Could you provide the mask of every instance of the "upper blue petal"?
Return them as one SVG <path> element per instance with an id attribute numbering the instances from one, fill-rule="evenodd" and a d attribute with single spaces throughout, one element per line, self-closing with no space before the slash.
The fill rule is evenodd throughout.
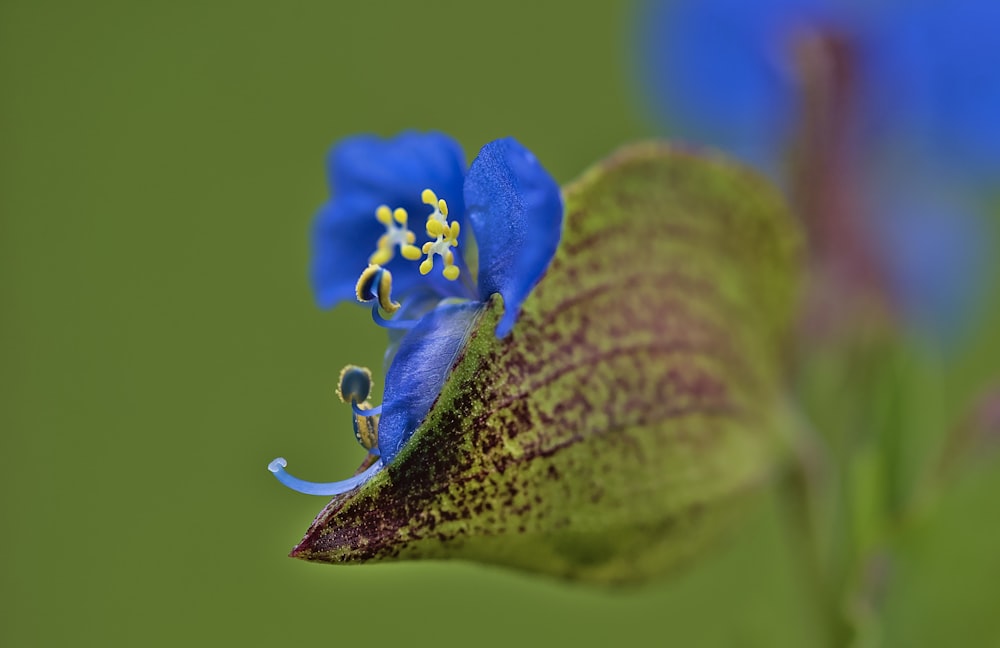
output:
<path id="1" fill-rule="evenodd" d="M 458 357 L 473 326 L 486 307 L 482 302 L 466 302 L 440 306 L 427 314 L 403 338 L 387 373 L 379 429 L 379 449 L 383 462 L 388 465 L 403 447 L 423 420 L 439 394 L 452 366 Z"/>
<path id="2" fill-rule="evenodd" d="M 394 138 L 385 139 L 372 135 L 355 136 L 342 140 L 328 155 L 328 176 L 333 198 L 318 212 L 313 229 L 313 254 L 311 276 L 317 303 L 326 309 L 342 301 L 353 301 L 355 284 L 385 229 L 375 218 L 375 210 L 381 205 L 406 208 L 410 216 L 410 228 L 416 233 L 418 244 L 426 238 L 423 225 L 430 208 L 421 202 L 421 192 L 428 187 L 448 202 L 450 219 L 458 221 L 463 225 L 464 203 L 462 190 L 465 168 L 463 151 L 454 140 L 440 133 L 405 132 Z M 449 282 L 438 273 L 420 276 L 417 262 L 405 261 L 397 251 L 395 258 L 386 266 L 393 276 L 394 294 L 401 295 L 417 284 L 430 285 L 440 296 L 469 296 L 461 282 Z"/>
<path id="3" fill-rule="evenodd" d="M 694 141 L 719 147 L 763 169 L 776 173 L 791 129 L 795 127 L 799 105 L 793 57 L 795 39 L 805 31 L 833 18 L 825 0 L 663 0 L 648 2 L 640 13 L 639 38 L 639 70 L 643 88 L 648 94 L 658 115 L 668 126 Z"/>
<path id="4" fill-rule="evenodd" d="M 496 329 L 497 337 L 504 337 L 513 326 L 522 302 L 547 269 L 557 247 L 561 235 L 563 207 L 559 186 L 531 153 L 512 137 L 494 141 L 484 146 L 470 168 L 465 183 L 465 201 L 470 222 L 476 237 L 479 259 L 479 294 L 484 300 L 494 293 L 500 293 L 504 299 L 505 311 Z"/>

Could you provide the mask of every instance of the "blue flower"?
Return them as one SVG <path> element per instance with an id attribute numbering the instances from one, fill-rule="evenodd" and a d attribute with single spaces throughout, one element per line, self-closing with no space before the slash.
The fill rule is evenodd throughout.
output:
<path id="1" fill-rule="evenodd" d="M 677 134 L 724 149 L 765 171 L 789 191 L 812 236 L 814 247 L 842 256 L 827 266 L 863 266 L 867 255 L 880 263 L 887 295 L 916 327 L 946 340 L 959 332 L 974 312 L 984 276 L 957 275 L 962 267 L 988 273 L 988 251 L 982 242 L 984 211 L 969 213 L 964 199 L 948 202 L 954 196 L 973 196 L 1000 174 L 1000 68 L 995 64 L 1000 52 L 995 32 L 1000 20 L 1000 3 L 985 1 L 890 0 L 876 3 L 841 0 L 673 0 L 647 2 L 639 21 L 640 73 L 656 114 Z M 929 258 L 937 260 L 941 274 L 929 282 L 926 265 Z M 928 205 L 914 198 L 916 192 L 933 195 L 934 218 Z M 841 242 L 858 241 L 872 249 L 859 253 Z M 834 231 L 837 241 L 820 239 Z"/>
<path id="2" fill-rule="evenodd" d="M 342 372 L 338 389 L 342 400 L 352 405 L 356 437 L 370 453 L 368 469 L 347 480 L 320 484 L 299 480 L 285 472 L 285 459 L 275 459 L 268 467 L 282 483 L 301 492 L 331 496 L 356 488 L 388 464 L 400 452 L 432 406 L 469 333 L 493 295 L 502 296 L 505 310 L 496 328 L 497 337 L 506 337 L 514 326 L 522 302 L 547 269 L 560 239 L 563 210 L 560 188 L 531 153 L 511 137 L 486 144 L 465 173 L 462 150 L 453 140 L 439 133 L 405 133 L 388 140 L 366 135 L 347 139 L 334 148 L 329 159 L 329 179 L 334 196 L 319 212 L 314 229 L 312 281 L 318 303 L 325 308 L 348 300 L 371 303 L 374 322 L 391 330 L 392 352 L 386 375 L 383 405 L 373 408 L 368 400 L 372 379 L 368 369 L 350 366 Z M 422 219 L 427 240 L 421 246 L 410 222 L 415 216 Z M 472 244 L 466 225 L 470 226 L 476 241 Z"/>

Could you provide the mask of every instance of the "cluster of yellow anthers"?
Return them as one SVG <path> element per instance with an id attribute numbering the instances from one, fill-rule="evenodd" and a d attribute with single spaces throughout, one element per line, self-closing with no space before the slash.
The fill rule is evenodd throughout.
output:
<path id="1" fill-rule="evenodd" d="M 401 208 L 391 209 L 385 204 L 376 209 L 376 219 L 386 227 L 386 233 L 377 241 L 377 249 L 369 258 L 370 263 L 383 266 L 393 259 L 396 246 L 405 259 L 415 261 L 426 255 L 426 259 L 419 266 L 420 273 L 426 275 L 432 270 L 434 254 L 440 256 L 444 262 L 443 276 L 452 281 L 457 279 L 460 273 L 459 267 L 454 264 L 454 254 L 450 249 L 457 246 L 461 226 L 456 222 L 447 222 L 448 208 L 445 199 L 439 199 L 432 189 L 425 189 L 421 195 L 422 202 L 433 207 L 434 211 L 427 216 L 426 227 L 427 235 L 436 239 L 426 242 L 421 249 L 414 245 L 416 238 L 414 233 L 407 228 L 408 216 L 407 210 Z"/>
<path id="2" fill-rule="evenodd" d="M 407 228 L 408 215 L 405 209 L 399 208 L 392 210 L 385 204 L 376 209 L 376 219 L 386 227 L 386 233 L 379 238 L 376 251 L 370 256 L 370 263 L 378 265 L 386 265 L 394 256 L 394 247 L 399 246 L 402 255 L 409 260 L 416 260 L 422 257 L 420 249 L 413 245 L 415 241 L 415 234 Z"/>
<path id="3" fill-rule="evenodd" d="M 458 238 L 460 231 L 460 226 L 458 222 L 447 222 L 448 210 L 446 201 L 438 198 L 433 190 L 425 189 L 422 193 L 421 198 L 424 203 L 433 206 L 434 210 L 427 218 L 426 229 L 428 235 L 437 239 L 433 241 L 429 241 L 422 246 L 422 253 L 428 256 L 421 264 L 419 268 L 421 274 L 425 275 L 429 273 L 433 266 L 433 255 L 442 256 L 445 265 L 443 272 L 444 277 L 453 281 L 458 278 L 460 271 L 454 263 L 454 255 L 450 248 L 458 245 Z"/>

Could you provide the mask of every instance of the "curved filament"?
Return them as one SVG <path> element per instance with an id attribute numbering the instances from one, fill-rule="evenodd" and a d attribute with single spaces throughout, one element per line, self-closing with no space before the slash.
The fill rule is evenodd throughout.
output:
<path id="1" fill-rule="evenodd" d="M 321 483 L 306 481 L 293 476 L 284 470 L 288 463 L 280 456 L 269 463 L 268 468 L 281 483 L 291 489 L 304 494 L 327 496 L 338 495 L 355 489 L 363 484 L 376 474 L 383 466 L 381 459 L 376 461 L 362 473 L 341 481 Z"/>
<path id="2" fill-rule="evenodd" d="M 369 409 L 363 409 L 359 408 L 357 402 L 352 401 L 352 407 L 354 414 L 360 416 L 365 417 L 369 417 L 373 416 L 380 415 L 382 411 L 382 405 L 377 406 Z"/>
<path id="3" fill-rule="evenodd" d="M 372 316 L 375 323 L 383 328 L 394 329 L 409 329 L 416 325 L 418 320 L 392 320 L 386 319 L 380 314 L 377 302 L 372 308 Z"/>

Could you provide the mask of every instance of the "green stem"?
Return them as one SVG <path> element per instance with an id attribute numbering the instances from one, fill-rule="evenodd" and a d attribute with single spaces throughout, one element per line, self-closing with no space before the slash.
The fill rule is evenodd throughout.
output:
<path id="1" fill-rule="evenodd" d="M 854 630 L 842 610 L 842 598 L 828 576 L 821 553 L 821 545 L 816 523 L 815 500 L 816 490 L 807 459 L 798 455 L 788 466 L 781 478 L 781 488 L 787 517 L 791 548 L 806 590 L 811 594 L 818 624 L 822 627 L 827 645 L 836 648 L 850 645 L 854 637 Z"/>

